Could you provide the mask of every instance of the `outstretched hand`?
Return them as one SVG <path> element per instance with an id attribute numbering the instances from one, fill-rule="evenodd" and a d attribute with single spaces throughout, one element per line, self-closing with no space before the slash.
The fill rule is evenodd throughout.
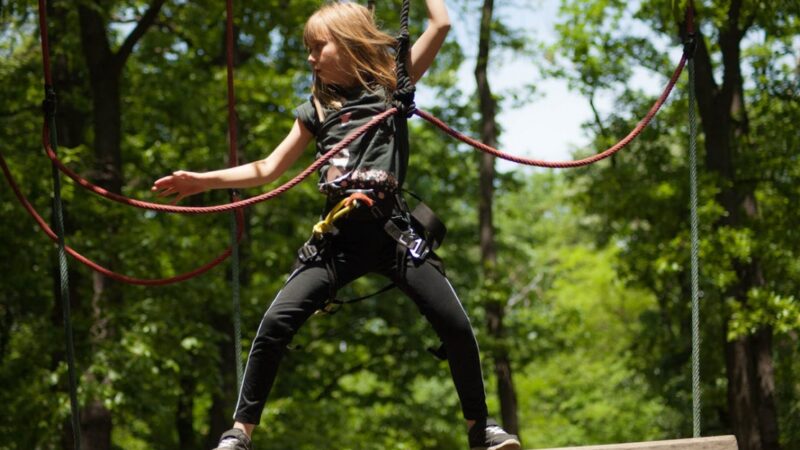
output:
<path id="1" fill-rule="evenodd" d="M 175 204 L 186 197 L 192 195 L 205 191 L 207 188 L 200 177 L 198 173 L 185 171 L 177 171 L 172 174 L 161 178 L 155 181 L 151 189 L 159 197 L 168 197 L 176 194 L 176 198 L 171 202 Z"/>

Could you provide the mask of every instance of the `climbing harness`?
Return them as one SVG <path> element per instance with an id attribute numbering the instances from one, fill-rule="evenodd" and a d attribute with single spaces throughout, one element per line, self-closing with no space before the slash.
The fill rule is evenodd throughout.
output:
<path id="1" fill-rule="evenodd" d="M 321 220 L 314 225 L 310 238 L 298 249 L 298 260 L 293 269 L 314 262 L 321 262 L 327 271 L 331 288 L 328 296 L 318 312 L 330 314 L 338 311 L 341 306 L 361 301 L 383 293 L 393 288 L 393 283 L 386 286 L 373 293 L 349 300 L 338 299 L 336 288 L 337 275 L 332 261 L 331 238 L 338 233 L 335 223 L 339 219 L 358 220 L 385 220 L 384 230 L 397 243 L 396 250 L 397 266 L 403 275 L 409 256 L 417 265 L 427 260 L 444 274 L 444 268 L 441 260 L 433 255 L 433 251 L 441 245 L 446 234 L 446 227 L 427 205 L 420 201 L 412 212 L 400 193 L 379 195 L 373 190 L 351 190 L 345 191 L 348 196 L 337 201 L 333 201 Z"/>

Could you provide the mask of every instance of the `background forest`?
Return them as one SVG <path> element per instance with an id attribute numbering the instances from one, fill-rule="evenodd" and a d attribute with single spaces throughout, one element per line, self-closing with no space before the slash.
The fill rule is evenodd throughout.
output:
<path id="1" fill-rule="evenodd" d="M 692 436 L 688 128 L 687 76 L 685 72 L 669 102 L 639 138 L 611 159 L 583 168 L 562 171 L 496 168 L 494 161 L 452 140 L 419 119 L 411 120 L 412 158 L 407 188 L 425 199 L 450 228 L 440 253 L 481 342 L 491 410 L 521 436 L 526 449 L 686 437 Z M 698 24 L 696 68 L 699 159 L 702 434 L 736 434 L 741 450 L 800 449 L 800 160 L 800 3 L 795 0 L 695 0 Z M 47 7 L 60 159 L 106 190 L 149 201 L 154 179 L 178 169 L 207 170 L 227 165 L 225 3 L 217 0 L 50 0 Z M 84 449 L 209 449 L 229 423 L 237 386 L 229 263 L 181 284 L 145 288 L 114 282 L 69 259 L 69 278 Z M 529 30 L 508 25 L 508 16 L 540 6 L 536 1 L 449 0 L 454 32 L 425 80 L 423 108 L 485 142 L 502 138 L 497 112 L 537 100 L 536 84 L 546 79 L 563 79 L 591 105 L 595 119 L 583 126 L 592 144 L 574 151 L 576 157 L 592 155 L 626 136 L 655 100 L 631 79 L 644 76 L 663 86 L 679 58 L 686 26 L 677 0 L 560 0 L 555 44 L 544 44 Z M 410 301 L 392 291 L 330 315 L 313 317 L 296 338 L 255 436 L 259 449 L 457 449 L 467 443 L 447 366 L 425 351 L 438 341 Z M 73 449 L 65 341 L 55 248 L 4 185 L 0 199 L 0 449 Z M 290 128 L 293 108 L 307 97 L 311 80 L 300 30 L 318 0 L 236 0 L 235 61 L 240 162 L 264 158 Z M 132 209 L 97 197 L 68 180 L 63 183 L 67 244 L 102 264 L 134 277 L 153 278 L 177 275 L 213 258 L 229 245 L 231 215 L 179 216 Z M 36 4 L 25 0 L 0 0 L 0 151 L 25 195 L 47 220 L 52 216 L 52 169 L 41 148 L 43 80 Z M 247 209 L 241 259 L 242 344 L 245 349 L 317 217 L 323 199 L 308 180 L 279 198 Z M 520 75 L 519 89 L 491 91 L 492 72 L 520 57 L 536 62 L 540 70 Z M 376 14 L 387 30 L 398 30 L 399 1 L 376 1 Z M 347 288 L 342 296 L 356 296 L 380 288 L 385 280 L 368 277 Z M 418 35 L 425 18 L 424 1 L 412 0 L 412 36 Z M 225 191 L 188 198 L 184 204 L 201 205 L 227 202 Z M 311 148 L 289 175 L 312 162 Z M 530 123 L 531 142 L 547 123 Z M 597 107 L 599 99 L 611 99 L 612 108 Z"/>

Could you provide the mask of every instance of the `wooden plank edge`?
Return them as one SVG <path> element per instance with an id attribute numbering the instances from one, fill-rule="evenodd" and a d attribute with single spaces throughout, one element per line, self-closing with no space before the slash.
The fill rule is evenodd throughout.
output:
<path id="1" fill-rule="evenodd" d="M 567 447 L 544 449 L 538 450 L 739 450 L 735 436 L 728 435 L 724 436 L 670 440 L 653 441 L 634 443 L 615 444 L 605 445 L 596 445 L 573 447 Z"/>

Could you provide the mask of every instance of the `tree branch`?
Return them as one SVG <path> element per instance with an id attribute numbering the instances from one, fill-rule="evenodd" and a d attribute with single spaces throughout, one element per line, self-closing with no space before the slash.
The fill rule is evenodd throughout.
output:
<path id="1" fill-rule="evenodd" d="M 153 0 L 147 10 L 132 31 L 126 38 L 123 43 L 114 56 L 117 67 L 122 67 L 132 52 L 133 48 L 144 35 L 148 29 L 155 21 L 162 7 L 166 0 Z"/>
<path id="2" fill-rule="evenodd" d="M 758 8 L 754 9 L 752 13 L 747 16 L 744 21 L 742 29 L 740 31 L 742 38 L 746 34 L 749 29 L 754 25 L 757 15 L 757 9 Z"/>
<path id="3" fill-rule="evenodd" d="M 164 30 L 168 31 L 179 38 L 181 40 L 190 48 L 195 48 L 197 47 L 192 39 L 181 30 L 173 25 L 172 23 L 166 21 L 156 20 L 153 24 L 158 27 L 163 31 Z"/>

